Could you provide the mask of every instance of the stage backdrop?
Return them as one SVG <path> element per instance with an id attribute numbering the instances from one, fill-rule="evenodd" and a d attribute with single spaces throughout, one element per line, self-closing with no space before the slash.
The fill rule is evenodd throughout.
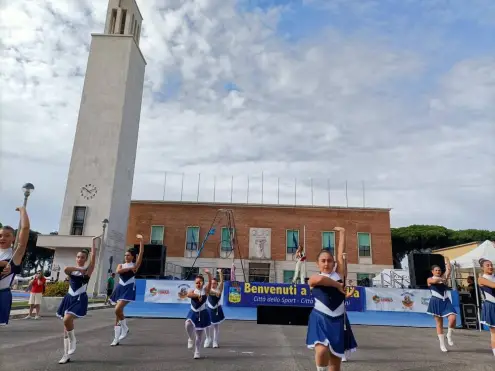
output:
<path id="1" fill-rule="evenodd" d="M 271 306 L 297 306 L 314 307 L 314 302 L 308 285 L 299 285 L 275 283 L 250 283 L 238 282 L 233 284 L 230 282 L 226 282 L 224 291 L 225 299 L 225 304 L 229 306 L 246 307 L 256 307 L 260 305 Z M 353 296 L 347 299 L 345 303 L 348 311 L 365 311 L 365 290 L 361 287 L 356 287 Z"/>
<path id="2" fill-rule="evenodd" d="M 187 296 L 187 292 L 191 289 L 194 289 L 194 281 L 164 280 L 146 280 L 146 285 L 144 295 L 144 302 L 155 303 L 184 304 L 190 304 L 190 300 Z"/>
<path id="3" fill-rule="evenodd" d="M 371 288 L 366 288 L 366 310 L 371 311 L 394 311 L 411 312 L 426 313 L 431 295 L 430 290 L 412 289 L 377 288 L 373 287 Z M 452 296 L 449 291 L 449 297 L 452 302 Z"/>

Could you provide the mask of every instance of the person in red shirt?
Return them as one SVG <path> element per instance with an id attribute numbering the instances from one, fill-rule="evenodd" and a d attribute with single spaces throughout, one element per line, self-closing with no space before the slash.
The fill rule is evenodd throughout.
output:
<path id="1" fill-rule="evenodd" d="M 29 284 L 31 288 L 29 301 L 28 303 L 30 306 L 28 315 L 25 319 L 29 319 L 33 318 L 32 314 L 34 308 L 36 312 L 34 319 L 40 319 L 40 307 L 44 290 L 46 283 L 46 279 L 43 274 L 42 271 L 38 271 L 35 277 L 31 280 Z"/>

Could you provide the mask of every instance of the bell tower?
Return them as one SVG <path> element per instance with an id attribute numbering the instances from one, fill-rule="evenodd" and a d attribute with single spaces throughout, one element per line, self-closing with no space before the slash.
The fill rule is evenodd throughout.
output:
<path id="1" fill-rule="evenodd" d="M 68 177 L 59 230 L 59 235 L 72 236 L 96 236 L 102 234 L 102 220 L 109 219 L 101 257 L 102 266 L 98 267 L 98 275 L 105 277 L 109 268 L 110 256 L 116 262 L 121 260 L 125 246 L 129 211 L 133 182 L 140 118 L 146 61 L 140 50 L 139 44 L 143 19 L 135 0 L 109 0 L 104 34 L 92 34 L 90 49 Z"/>

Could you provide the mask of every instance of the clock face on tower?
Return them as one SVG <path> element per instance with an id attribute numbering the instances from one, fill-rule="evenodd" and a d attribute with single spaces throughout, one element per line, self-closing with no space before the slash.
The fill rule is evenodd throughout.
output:
<path id="1" fill-rule="evenodd" d="M 97 194 L 97 188 L 95 185 L 91 184 L 86 184 L 85 186 L 81 187 L 81 196 L 88 200 L 93 199 Z"/>

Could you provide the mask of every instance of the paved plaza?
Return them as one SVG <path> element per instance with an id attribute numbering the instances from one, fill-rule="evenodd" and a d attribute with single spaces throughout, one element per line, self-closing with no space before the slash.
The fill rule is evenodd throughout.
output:
<path id="1" fill-rule="evenodd" d="M 119 347 L 110 348 L 113 330 L 111 309 L 89 311 L 87 318 L 76 321 L 76 334 L 78 341 L 77 353 L 72 356 L 72 362 L 65 365 L 56 364 L 62 355 L 62 322 L 54 318 L 44 318 L 40 321 L 28 320 L 13 320 L 8 327 L 0 327 L 0 370 L 5 371 L 69 370 L 73 371 L 148 370 L 191 371 L 195 369 L 203 371 L 315 371 L 313 353 L 304 347 L 306 328 L 291 326 L 269 326 L 243 321 L 227 321 L 222 324 L 220 336 L 221 349 L 202 349 L 203 359 L 197 360 L 192 359 L 192 351 L 187 349 L 183 320 L 163 319 L 128 319 L 131 334 Z M 460 330 L 455 333 L 456 348 L 447 354 L 440 353 L 434 329 L 355 326 L 354 330 L 359 346 L 358 352 L 354 354 L 350 362 L 344 364 L 342 371 L 393 371 L 400 370 L 419 371 L 447 369 L 451 371 L 493 371 L 494 359 L 489 346 L 489 333 Z"/>

